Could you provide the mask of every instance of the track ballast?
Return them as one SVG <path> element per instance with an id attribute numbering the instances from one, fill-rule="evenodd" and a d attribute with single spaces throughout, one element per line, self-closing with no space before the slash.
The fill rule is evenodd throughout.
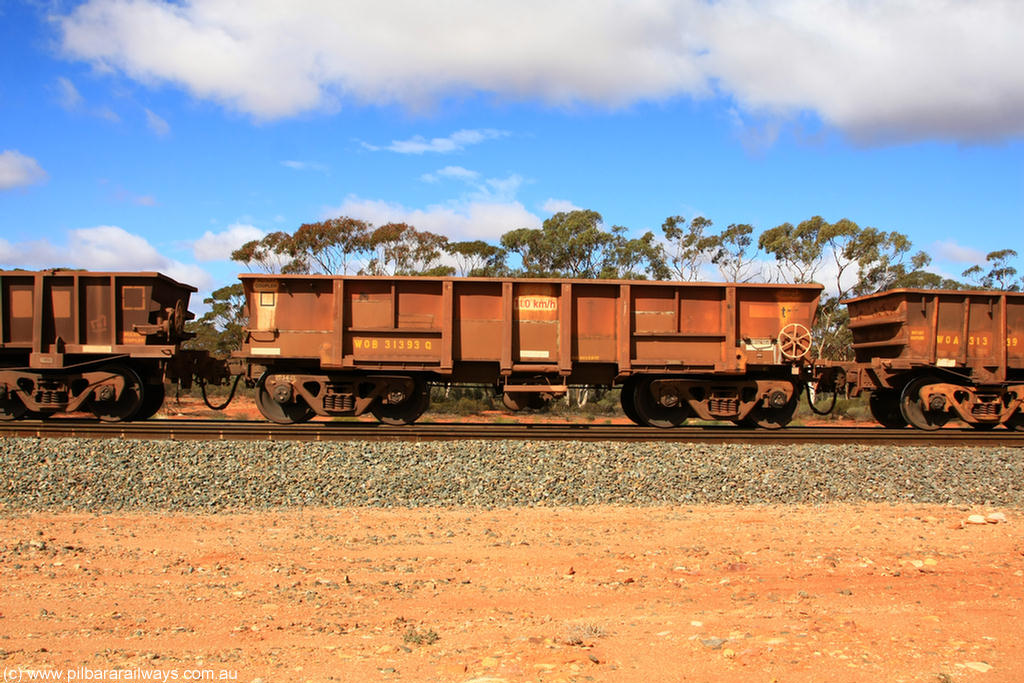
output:
<path id="1" fill-rule="evenodd" d="M 34 420 L 0 423 L 0 437 L 77 438 L 104 439 L 274 441 L 398 441 L 483 440 L 661 442 L 778 444 L 825 443 L 974 446 L 1024 446 L 1024 433 L 1001 429 L 989 431 L 949 428 L 930 432 L 912 429 L 890 429 L 866 427 L 790 427 L 779 430 L 744 429 L 733 426 L 693 426 L 670 429 L 658 429 L 624 425 L 590 424 L 503 424 L 476 422 L 450 423 L 425 422 L 399 427 L 370 422 L 315 422 L 293 425 L 283 425 L 252 421 L 156 420 L 122 423 L 106 423 L 89 420 L 54 419 L 44 421 Z"/>

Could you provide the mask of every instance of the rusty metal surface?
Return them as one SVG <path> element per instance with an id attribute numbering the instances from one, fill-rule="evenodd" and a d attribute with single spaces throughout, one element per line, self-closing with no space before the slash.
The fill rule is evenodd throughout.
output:
<path id="1" fill-rule="evenodd" d="M 1 271 L 0 276 L 0 357 L 11 360 L 25 356 L 25 362 L 32 368 L 48 369 L 63 367 L 66 357 L 93 354 L 126 355 L 152 357 L 166 356 L 182 337 L 189 297 L 196 289 L 157 273 L 147 272 L 136 273 L 73 271 Z"/>
<path id="2" fill-rule="evenodd" d="M 779 342 L 782 328 L 811 328 L 821 287 L 817 285 L 787 285 L 452 278 L 402 278 L 258 275 L 240 275 L 247 298 L 250 322 L 241 357 L 272 365 L 286 359 L 325 369 L 401 370 L 428 372 L 458 380 L 479 379 L 480 364 L 488 365 L 483 374 L 504 377 L 539 375 L 566 378 L 571 382 L 610 384 L 615 378 L 639 371 L 670 373 L 744 373 L 749 366 L 776 366 L 793 360 L 782 353 Z"/>
<path id="3" fill-rule="evenodd" d="M 152 416 L 164 398 L 164 367 L 176 354 L 180 342 L 191 337 L 184 330 L 185 322 L 193 316 L 188 311 L 189 296 L 197 289 L 157 273 L 126 273 L 52 270 L 48 271 L 0 271 L 0 420 L 16 420 L 32 414 L 51 415 L 68 411 L 89 410 L 102 420 L 120 420 Z"/>
<path id="4" fill-rule="evenodd" d="M 856 362 L 896 372 L 918 366 L 967 370 L 975 380 L 981 383 L 1005 382 L 1013 370 L 1024 369 L 1024 294 L 990 291 L 912 290 L 903 289 L 847 300 Z"/>

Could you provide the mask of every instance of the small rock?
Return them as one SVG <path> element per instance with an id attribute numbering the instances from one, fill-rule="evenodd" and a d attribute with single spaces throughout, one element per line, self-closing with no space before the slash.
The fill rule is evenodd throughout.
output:
<path id="1" fill-rule="evenodd" d="M 714 650 L 721 649 L 723 645 L 728 640 L 720 638 L 709 638 L 707 639 L 701 639 L 701 643 L 707 647 Z"/>
<path id="2" fill-rule="evenodd" d="M 996 512 L 988 514 L 985 518 L 988 523 L 994 524 L 1001 523 L 1005 523 L 1007 520 L 1004 514 L 1000 512 Z"/>
<path id="3" fill-rule="evenodd" d="M 969 516 L 966 520 L 966 523 L 969 524 L 980 525 L 987 524 L 986 518 L 982 515 L 978 514 L 974 514 Z"/>
<path id="4" fill-rule="evenodd" d="M 981 662 L 968 662 L 963 665 L 967 668 L 983 673 L 990 671 L 993 667 L 987 663 Z"/>

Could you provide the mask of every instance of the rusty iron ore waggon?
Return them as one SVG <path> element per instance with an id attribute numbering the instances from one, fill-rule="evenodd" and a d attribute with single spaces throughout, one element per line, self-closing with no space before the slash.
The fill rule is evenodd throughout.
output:
<path id="1" fill-rule="evenodd" d="M 0 271 L 0 419 L 9 420 L 25 416 L 44 417 L 60 412 L 89 411 L 103 421 L 117 421 L 150 417 L 163 405 L 165 380 L 191 380 L 193 368 L 180 366 L 193 360 L 189 353 L 181 351 L 180 342 L 192 336 L 184 332 L 185 322 L 193 316 L 188 310 L 189 297 L 196 289 L 155 272 L 118 273 L 55 270 L 38 272 Z"/>
<path id="2" fill-rule="evenodd" d="M 883 426 L 902 427 L 908 424 L 920 429 L 935 430 L 955 417 L 978 429 L 990 429 L 1001 423 L 1012 429 L 1024 430 L 1024 294 L 996 291 L 898 289 L 847 300 L 855 361 L 845 369 L 851 394 L 870 392 L 869 404 L 873 415 Z"/>
<path id="3" fill-rule="evenodd" d="M 570 385 L 621 385 L 623 410 L 635 423 L 661 427 L 677 426 L 690 416 L 775 428 L 789 423 L 811 368 L 807 358 L 821 285 L 720 284 L 629 281 L 279 275 L 241 275 L 250 319 L 245 341 L 235 360 L 241 360 L 248 380 L 256 383 L 258 406 L 266 418 L 279 423 L 301 422 L 317 415 L 358 415 L 369 412 L 386 423 L 412 423 L 428 408 L 430 383 L 493 385 L 512 410 L 564 395 Z"/>

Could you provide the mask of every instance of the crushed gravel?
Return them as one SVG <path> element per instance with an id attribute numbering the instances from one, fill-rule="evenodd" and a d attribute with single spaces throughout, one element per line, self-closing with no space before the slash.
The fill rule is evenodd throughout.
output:
<path id="1" fill-rule="evenodd" d="M 571 442 L 479 441 L 405 443 L 401 442 L 214 442 L 12 438 L 0 440 L 0 514 L 32 510 L 212 510 L 360 506 L 391 507 L 434 506 L 557 506 L 615 504 L 639 506 L 706 503 L 745 504 L 868 502 L 1024 506 L 1024 450 L 1015 448 L 907 447 L 844 445 L 639 444 Z"/>

